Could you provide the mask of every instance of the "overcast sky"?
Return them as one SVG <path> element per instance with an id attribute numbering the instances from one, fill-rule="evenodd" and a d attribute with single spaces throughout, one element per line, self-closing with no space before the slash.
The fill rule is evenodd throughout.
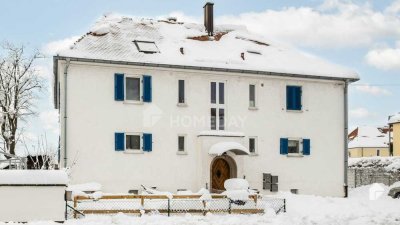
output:
<path id="1" fill-rule="evenodd" d="M 367 125 L 385 125 L 388 116 L 400 111 L 400 0 L 353 1 L 331 0 L 324 1 L 312 0 L 307 1 L 293 0 L 215 0 L 216 24 L 235 24 L 246 25 L 249 30 L 284 43 L 355 70 L 360 74 L 361 80 L 350 87 L 350 126 Z M 0 23 L 0 41 L 9 41 L 39 49 L 49 57 L 38 62 L 41 75 L 49 79 L 48 87 L 38 102 L 38 116 L 24 125 L 27 139 L 36 140 L 37 136 L 47 134 L 49 143 L 57 147 L 58 137 L 58 123 L 57 112 L 52 108 L 51 77 L 52 72 L 51 57 L 58 48 L 65 46 L 86 33 L 98 18 L 105 14 L 113 13 L 150 18 L 176 16 L 180 21 L 197 22 L 201 23 L 204 1 L 186 0 L 149 0 L 145 1 L 129 0 L 98 0 L 94 1 L 62 0 L 3 0 L 1 4 Z"/>

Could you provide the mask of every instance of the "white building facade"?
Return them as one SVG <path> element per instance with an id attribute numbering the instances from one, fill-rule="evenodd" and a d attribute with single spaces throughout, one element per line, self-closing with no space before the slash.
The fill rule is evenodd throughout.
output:
<path id="1" fill-rule="evenodd" d="M 164 51 L 168 52 L 169 48 L 163 48 L 164 37 L 161 42 L 153 42 L 159 52 L 143 53 L 138 45 L 132 47 L 145 57 L 151 55 L 152 60 L 116 58 L 98 49 L 92 55 L 75 44 L 79 52 L 75 54 L 73 49 L 54 57 L 55 87 L 55 106 L 59 109 L 61 122 L 60 153 L 60 162 L 63 167 L 71 167 L 71 183 L 100 182 L 105 192 L 127 192 L 131 190 L 140 190 L 142 185 L 172 192 L 182 189 L 196 191 L 201 188 L 207 188 L 215 192 L 223 191 L 223 181 L 232 177 L 247 178 L 251 187 L 263 193 L 272 193 L 278 190 L 327 196 L 345 196 L 347 155 L 347 117 L 347 84 L 358 79 L 357 75 L 320 75 L 282 72 L 248 68 L 240 69 L 236 65 L 214 66 L 214 61 L 209 67 L 206 62 L 197 60 L 205 65 L 193 64 L 182 59 L 182 63 L 157 63 L 157 53 L 161 59 Z M 186 39 L 184 50 L 177 47 L 176 54 L 193 56 Z M 247 52 L 243 55 L 238 54 L 238 60 L 251 60 L 252 53 Z M 90 38 L 104 38 L 94 35 Z M 168 55 L 168 60 L 175 57 Z"/>

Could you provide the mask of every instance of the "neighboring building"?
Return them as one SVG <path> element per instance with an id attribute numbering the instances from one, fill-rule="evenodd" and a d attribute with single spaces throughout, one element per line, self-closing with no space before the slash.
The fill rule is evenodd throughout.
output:
<path id="1" fill-rule="evenodd" d="M 54 57 L 55 107 L 60 111 L 61 125 L 60 162 L 63 167 L 71 167 L 71 182 L 76 184 L 94 181 L 102 184 L 105 192 L 126 192 L 139 189 L 144 185 L 167 191 L 186 189 L 194 191 L 206 187 L 216 192 L 224 189 L 223 184 L 226 179 L 236 177 L 245 177 L 252 187 L 266 194 L 271 191 L 298 189 L 298 193 L 331 196 L 344 196 L 346 192 L 347 146 L 347 85 L 359 79 L 356 73 L 312 56 L 289 49 L 262 37 L 252 34 L 238 26 L 213 26 L 211 4 L 206 4 L 205 26 L 199 24 L 183 23 L 173 18 L 166 20 L 138 20 L 126 17 L 108 16 L 100 19 L 91 30 L 67 50 Z"/>
<path id="2" fill-rule="evenodd" d="M 348 136 L 349 140 L 348 149 L 349 153 L 349 157 L 361 157 L 382 156 L 389 156 L 389 139 L 386 128 L 379 128 L 371 126 L 361 126 L 354 129 Z"/>
<path id="3" fill-rule="evenodd" d="M 388 122 L 391 129 L 390 136 L 393 141 L 392 140 L 391 149 L 392 147 L 391 151 L 393 156 L 400 156 L 400 113 L 390 117 L 389 122 Z"/>

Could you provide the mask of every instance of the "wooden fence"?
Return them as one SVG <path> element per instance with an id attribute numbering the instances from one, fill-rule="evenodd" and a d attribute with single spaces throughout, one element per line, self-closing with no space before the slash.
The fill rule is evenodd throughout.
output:
<path id="1" fill-rule="evenodd" d="M 228 213 L 251 214 L 264 213 L 265 206 L 269 206 L 274 209 L 276 213 L 286 210 L 286 204 L 284 199 L 271 198 L 265 199 L 258 195 L 250 195 L 249 200 L 243 201 L 231 200 L 225 195 L 211 195 L 211 198 L 206 199 L 202 199 L 202 195 L 174 195 L 170 196 L 162 195 L 104 195 L 97 199 L 85 196 L 75 196 L 73 200 L 73 217 L 77 218 L 78 214 L 114 214 L 118 213 L 135 214 L 141 215 L 145 213 L 155 212 L 168 214 L 168 216 L 173 213 L 194 213 L 206 215 L 208 212 L 215 213 Z"/>

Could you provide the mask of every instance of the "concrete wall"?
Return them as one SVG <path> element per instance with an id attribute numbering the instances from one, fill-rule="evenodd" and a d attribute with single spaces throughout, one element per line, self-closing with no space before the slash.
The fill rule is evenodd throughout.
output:
<path id="1" fill-rule="evenodd" d="M 389 156 L 389 148 L 382 147 L 378 147 L 376 148 L 355 148 L 349 149 L 349 157 L 368 157 L 377 156 L 377 150 L 381 151 L 380 152 L 380 156 Z"/>
<path id="2" fill-rule="evenodd" d="M 107 192 L 126 192 L 130 189 L 140 189 L 140 185 L 155 186 L 162 190 L 175 191 L 179 188 L 186 188 L 195 191 L 209 183 L 210 164 L 214 156 L 208 155 L 208 150 L 212 143 L 229 140 L 225 137 L 199 137 L 199 132 L 210 130 L 209 124 L 198 121 L 210 116 L 210 81 L 226 81 L 226 131 L 244 132 L 245 136 L 234 140 L 247 146 L 249 136 L 258 136 L 258 153 L 253 156 L 233 156 L 238 165 L 238 177 L 246 176 L 253 188 L 262 189 L 262 173 L 271 173 L 279 176 L 279 190 L 299 189 L 299 193 L 338 196 L 343 196 L 344 166 L 343 82 L 335 81 L 312 80 L 214 72 L 94 64 L 72 62 L 68 74 L 68 109 L 67 133 L 63 132 L 64 122 L 61 123 L 61 140 L 67 134 L 68 166 L 72 166 L 72 183 L 81 183 L 93 181 L 101 183 Z M 114 73 L 123 73 L 127 75 L 149 74 L 153 79 L 153 103 L 132 104 L 114 101 Z M 133 154 L 114 151 L 114 132 L 148 132 L 153 134 L 153 151 L 149 153 Z M 291 157 L 279 154 L 279 141 L 281 137 L 311 138 L 311 156 Z M 303 110 L 299 112 L 286 112 L 286 86 L 290 85 L 303 85 Z M 186 79 L 186 106 L 177 106 L 179 79 Z M 250 83 L 257 85 L 257 109 L 249 109 L 248 87 Z M 177 154 L 177 134 L 185 134 L 187 141 L 187 154 Z M 61 114 L 60 118 L 64 118 L 64 82 L 63 77 L 64 61 L 58 65 L 61 85 Z M 156 116 L 157 122 L 152 126 L 147 126 L 144 122 L 149 116 Z M 65 145 L 62 140 L 61 147 L 62 154 Z"/>
<path id="3" fill-rule="evenodd" d="M 56 221 L 64 221 L 65 217 L 65 203 L 64 198 L 65 190 L 65 186 L 0 186 L 0 221 L 4 221 L 23 222 L 43 220 Z"/>
<path id="4" fill-rule="evenodd" d="M 393 138 L 393 155 L 396 156 L 400 156 L 400 123 L 395 123 L 397 124 L 393 124 L 393 134 L 392 132 Z"/>

